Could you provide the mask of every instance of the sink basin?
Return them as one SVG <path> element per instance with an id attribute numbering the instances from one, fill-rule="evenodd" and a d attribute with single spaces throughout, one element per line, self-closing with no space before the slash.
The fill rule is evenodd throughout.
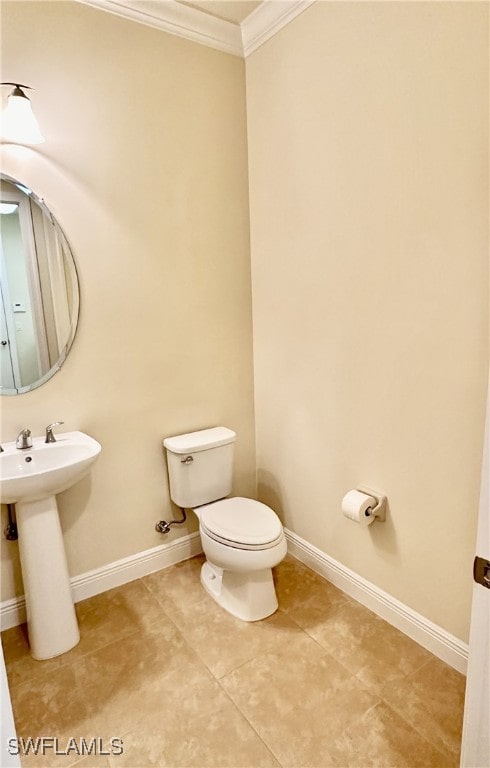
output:
<path id="1" fill-rule="evenodd" d="M 4 452 L 0 453 L 0 499 L 2 503 L 14 504 L 17 522 L 19 550 L 24 588 L 29 640 L 32 656 L 36 659 L 47 659 L 67 652 L 79 642 L 80 636 L 71 590 L 71 585 L 57 503 L 55 496 L 79 481 L 89 470 L 101 451 L 101 445 L 91 437 L 79 431 L 57 434 L 55 443 L 46 443 L 43 437 L 33 438 L 33 447 L 26 449 L 17 449 L 14 442 L 3 444 Z"/>
<path id="2" fill-rule="evenodd" d="M 45 443 L 43 437 L 33 438 L 33 447 L 28 449 L 17 449 L 14 442 L 3 444 L 4 452 L 0 454 L 0 498 L 2 503 L 14 503 L 39 500 L 59 493 L 77 482 L 88 472 L 91 465 L 96 459 L 101 450 L 100 444 L 88 435 L 78 431 L 58 434 L 55 443 Z"/>

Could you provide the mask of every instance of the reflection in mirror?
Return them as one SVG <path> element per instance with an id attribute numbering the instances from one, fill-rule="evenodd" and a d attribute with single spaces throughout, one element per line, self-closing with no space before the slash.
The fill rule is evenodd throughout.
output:
<path id="1" fill-rule="evenodd" d="M 9 395 L 27 392 L 39 386 L 53 376 L 63 363 L 74 339 L 78 319 L 79 305 L 78 281 L 74 260 L 68 243 L 60 227 L 43 201 L 24 185 L 1 173 L 0 228 L 0 345 L 1 368 L 0 393 Z"/>

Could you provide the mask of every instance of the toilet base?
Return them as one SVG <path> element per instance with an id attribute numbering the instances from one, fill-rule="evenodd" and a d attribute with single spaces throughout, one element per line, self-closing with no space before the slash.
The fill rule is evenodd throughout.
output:
<path id="1" fill-rule="evenodd" d="M 201 583 L 209 595 L 223 608 L 228 612 L 241 620 L 250 622 L 261 620 L 274 613 L 279 608 L 274 586 L 271 568 L 264 569 L 248 572 L 241 572 L 224 570 L 207 561 L 203 565 L 201 571 Z"/>

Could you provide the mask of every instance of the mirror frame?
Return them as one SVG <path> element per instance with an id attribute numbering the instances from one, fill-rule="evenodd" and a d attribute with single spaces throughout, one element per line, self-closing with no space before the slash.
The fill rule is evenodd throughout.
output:
<path id="1" fill-rule="evenodd" d="M 62 228 L 46 204 L 43 198 L 39 197 L 31 188 L 11 176 L 1 172 L 0 179 L 13 185 L 21 192 L 33 200 L 51 223 L 61 246 L 67 270 L 70 276 L 72 307 L 72 312 L 69 335 L 57 361 L 44 375 L 31 384 L 16 388 L 0 388 L 0 395 L 12 396 L 27 393 L 43 385 L 57 373 L 64 363 L 73 344 L 77 329 L 80 315 L 80 283 L 76 264 L 71 246 Z"/>

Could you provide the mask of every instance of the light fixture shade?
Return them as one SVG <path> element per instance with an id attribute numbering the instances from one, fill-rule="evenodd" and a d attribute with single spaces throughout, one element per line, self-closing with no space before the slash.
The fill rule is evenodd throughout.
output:
<path id="1" fill-rule="evenodd" d="M 36 118 L 32 110 L 30 101 L 20 88 L 16 87 L 12 93 L 8 96 L 8 105 L 5 110 L 1 113 L 0 120 L 1 141 L 31 145 L 43 143 L 45 140 L 41 132 Z"/>
<path id="2" fill-rule="evenodd" d="M 18 203 L 0 202 L 0 215 L 8 215 L 13 213 L 17 211 L 19 207 Z"/>

